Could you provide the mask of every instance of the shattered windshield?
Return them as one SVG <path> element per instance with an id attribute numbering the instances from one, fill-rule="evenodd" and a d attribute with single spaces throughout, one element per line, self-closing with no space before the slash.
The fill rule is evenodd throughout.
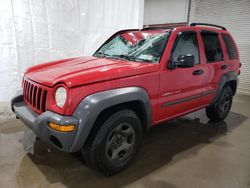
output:
<path id="1" fill-rule="evenodd" d="M 94 56 L 99 57 L 114 58 L 121 59 L 125 59 L 130 61 L 149 62 L 153 63 L 157 63 L 159 62 L 165 48 L 167 40 L 168 40 L 170 33 L 168 32 L 162 32 L 153 35 L 149 35 L 143 34 L 139 37 L 138 36 L 133 38 L 133 34 L 130 33 L 126 34 L 121 34 L 117 35 L 108 42 L 101 47 L 94 55 Z"/>

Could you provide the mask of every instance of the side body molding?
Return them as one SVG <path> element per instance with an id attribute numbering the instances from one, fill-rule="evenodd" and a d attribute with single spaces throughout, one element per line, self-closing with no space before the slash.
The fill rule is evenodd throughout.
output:
<path id="1" fill-rule="evenodd" d="M 239 81 L 237 73 L 235 71 L 231 71 L 229 72 L 228 72 L 222 75 L 217 85 L 218 85 L 217 88 L 216 94 L 214 98 L 211 102 L 210 104 L 212 105 L 218 98 L 219 97 L 222 90 L 226 83 L 232 81 L 236 81 L 236 86 L 237 88 L 238 84 Z"/>
<path id="2" fill-rule="evenodd" d="M 84 144 L 96 120 L 101 112 L 106 109 L 115 105 L 116 105 L 128 102 L 136 101 L 140 101 L 142 104 L 146 114 L 146 125 L 148 129 L 151 125 L 152 121 L 152 114 L 150 101 L 149 97 L 147 93 L 144 88 L 138 87 L 127 87 L 125 88 L 121 88 L 104 91 L 100 92 L 90 95 L 83 99 L 74 112 L 73 115 L 75 117 L 79 120 L 79 124 L 77 134 L 75 140 L 72 145 L 70 152 L 79 151 Z"/>

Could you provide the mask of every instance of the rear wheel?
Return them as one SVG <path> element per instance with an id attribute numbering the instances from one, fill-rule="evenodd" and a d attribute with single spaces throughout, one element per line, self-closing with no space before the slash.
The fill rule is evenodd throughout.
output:
<path id="1" fill-rule="evenodd" d="M 210 120 L 215 122 L 222 121 L 227 117 L 230 111 L 232 105 L 233 95 L 232 89 L 228 86 L 225 86 L 222 91 L 219 97 L 216 102 L 212 105 L 206 108 L 206 112 L 207 116 Z"/>
<path id="2" fill-rule="evenodd" d="M 83 149 L 83 155 L 86 162 L 89 166 L 97 170 L 106 175 L 113 175 L 119 172 L 124 169 L 129 165 L 136 155 L 141 144 L 142 138 L 142 128 L 140 120 L 137 115 L 133 111 L 129 110 L 121 110 L 108 117 L 101 126 L 98 132 L 89 139 L 86 145 Z"/>

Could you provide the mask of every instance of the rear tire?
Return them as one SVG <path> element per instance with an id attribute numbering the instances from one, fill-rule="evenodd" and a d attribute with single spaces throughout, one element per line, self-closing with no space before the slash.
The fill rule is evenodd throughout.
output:
<path id="1" fill-rule="evenodd" d="M 230 111 L 232 105 L 233 95 L 232 89 L 228 86 L 225 86 L 222 91 L 219 97 L 215 102 L 213 105 L 207 107 L 206 110 L 206 114 L 209 119 L 214 122 L 216 122 L 223 121 L 228 115 Z"/>
<path id="2" fill-rule="evenodd" d="M 126 109 L 117 112 L 108 117 L 104 122 L 100 124 L 100 129 L 94 134 L 90 137 L 85 145 L 82 150 L 83 156 L 87 165 L 96 170 L 108 176 L 113 175 L 121 171 L 127 167 L 132 161 L 136 155 L 138 151 L 141 144 L 143 132 L 141 122 L 136 113 L 130 110 Z"/>

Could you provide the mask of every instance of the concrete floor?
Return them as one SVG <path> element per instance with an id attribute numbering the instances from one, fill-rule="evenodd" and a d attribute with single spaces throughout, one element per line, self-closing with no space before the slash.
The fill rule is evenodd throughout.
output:
<path id="1" fill-rule="evenodd" d="M 115 176 L 107 178 L 91 170 L 85 166 L 79 154 L 70 154 L 61 152 L 51 148 L 49 149 L 40 141 L 35 140 L 33 133 L 26 128 L 19 120 L 0 121 L 0 187 L 4 188 L 25 187 L 88 187 L 109 188 L 126 186 L 139 188 L 143 187 L 152 188 L 164 187 L 169 188 L 178 188 L 182 187 L 199 188 L 204 188 L 208 187 L 217 188 L 243 188 L 250 187 L 250 97 L 245 96 L 235 97 L 232 111 L 226 121 L 221 123 L 210 123 L 206 117 L 203 110 L 161 125 L 153 129 L 145 135 L 144 143 L 135 162 L 125 171 Z"/>

